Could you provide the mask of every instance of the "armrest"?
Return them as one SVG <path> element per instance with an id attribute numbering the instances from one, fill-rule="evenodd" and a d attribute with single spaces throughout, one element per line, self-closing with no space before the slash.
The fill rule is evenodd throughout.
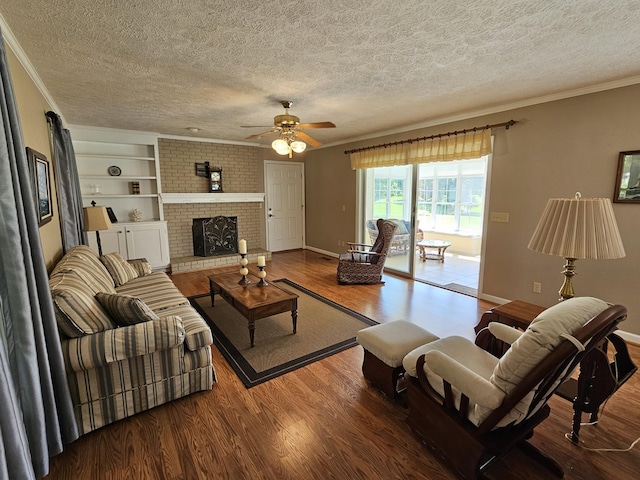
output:
<path id="1" fill-rule="evenodd" d="M 154 321 L 150 321 L 105 331 L 77 338 L 73 338 L 62 342 L 63 351 L 67 367 L 75 371 L 88 370 L 111 363 L 175 347 L 184 342 L 185 334 L 183 323 L 179 316 L 167 316 Z"/>
<path id="2" fill-rule="evenodd" d="M 473 402 L 484 407 L 494 410 L 500 406 L 505 396 L 505 393 L 489 381 L 470 370 L 462 364 L 440 351 L 434 350 L 429 352 L 425 356 L 425 363 L 433 373 L 441 377 Z"/>
<path id="3" fill-rule="evenodd" d="M 490 322 L 488 326 L 490 332 L 498 339 L 511 345 L 521 336 L 523 332 L 519 330 L 512 326 L 497 322 Z"/>
<path id="4" fill-rule="evenodd" d="M 364 244 L 352 242 L 347 242 L 347 244 L 351 250 L 352 247 L 361 247 L 370 248 L 374 246 L 371 244 Z"/>

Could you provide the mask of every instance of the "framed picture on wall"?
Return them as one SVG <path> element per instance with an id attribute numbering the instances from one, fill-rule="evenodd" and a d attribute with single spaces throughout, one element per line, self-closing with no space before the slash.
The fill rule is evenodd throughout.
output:
<path id="1" fill-rule="evenodd" d="M 620 152 L 619 157 L 614 197 L 613 201 L 619 203 L 640 203 L 640 150 L 636 151 L 632 151 Z"/>
<path id="2" fill-rule="evenodd" d="M 42 154 L 28 147 L 26 149 L 29 166 L 32 177 L 32 184 L 34 188 L 36 207 L 38 213 L 39 227 L 49 222 L 53 217 L 51 193 L 50 178 L 50 165 L 46 157 Z"/>

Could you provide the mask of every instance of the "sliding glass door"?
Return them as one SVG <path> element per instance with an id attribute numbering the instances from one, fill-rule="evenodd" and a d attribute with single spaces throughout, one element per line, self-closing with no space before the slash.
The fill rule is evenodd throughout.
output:
<path id="1" fill-rule="evenodd" d="M 477 288 L 480 248 L 483 223 L 487 164 L 488 158 L 484 157 L 479 159 L 365 169 L 362 174 L 362 193 L 364 218 L 362 224 L 362 237 L 365 243 L 373 243 L 377 235 L 375 221 L 379 218 L 394 219 L 399 226 L 384 268 L 432 283 L 441 284 L 467 282 L 463 277 L 475 277 L 467 279 L 470 289 Z M 416 251 L 417 243 L 423 239 L 451 244 L 447 256 L 455 255 L 454 262 L 426 262 Z"/>
<path id="2" fill-rule="evenodd" d="M 378 218 L 394 219 L 398 226 L 385 267 L 400 272 L 410 274 L 411 270 L 413 246 L 411 235 L 412 227 L 412 200 L 414 167 L 410 166 L 395 166 L 367 169 L 364 174 L 365 178 L 364 212 L 365 220 L 365 227 L 364 238 L 366 243 L 372 243 L 377 235 L 375 223 Z"/>

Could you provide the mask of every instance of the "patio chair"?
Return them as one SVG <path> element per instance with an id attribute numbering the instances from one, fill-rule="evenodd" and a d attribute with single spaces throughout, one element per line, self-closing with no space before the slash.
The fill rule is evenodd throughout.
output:
<path id="1" fill-rule="evenodd" d="M 626 317 L 626 308 L 589 297 L 576 297 L 558 304 L 542 312 L 524 332 L 503 324 L 493 322 L 488 327 L 493 335 L 512 346 L 498 359 L 463 337 L 446 337 L 423 346 L 416 363 L 415 377 L 409 377 L 407 392 L 409 408 L 408 423 L 415 434 L 442 457 L 461 478 L 484 478 L 484 471 L 516 446 L 541 463 L 559 477 L 563 477 L 563 469 L 558 463 L 526 441 L 533 436 L 533 429 L 550 414 L 548 400 L 563 382 L 569 378 L 582 359 L 592 350 L 598 348 Z M 409 352 L 405 361 L 413 354 Z"/>
<path id="2" fill-rule="evenodd" d="M 340 254 L 337 272 L 337 279 L 340 284 L 366 284 L 381 283 L 384 266 L 391 244 L 392 239 L 397 228 L 397 224 L 389 220 L 379 219 L 377 222 L 377 229 L 379 233 L 373 245 L 368 244 L 348 243 L 349 249 L 347 252 Z"/>

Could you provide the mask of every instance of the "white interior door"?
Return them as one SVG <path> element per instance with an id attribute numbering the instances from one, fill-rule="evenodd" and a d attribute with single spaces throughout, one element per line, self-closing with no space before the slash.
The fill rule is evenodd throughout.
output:
<path id="1" fill-rule="evenodd" d="M 265 182 L 267 222 L 267 248 L 273 252 L 293 249 L 304 248 L 304 220 L 303 181 L 304 165 L 300 163 L 284 162 L 267 162 L 265 164 Z"/>

